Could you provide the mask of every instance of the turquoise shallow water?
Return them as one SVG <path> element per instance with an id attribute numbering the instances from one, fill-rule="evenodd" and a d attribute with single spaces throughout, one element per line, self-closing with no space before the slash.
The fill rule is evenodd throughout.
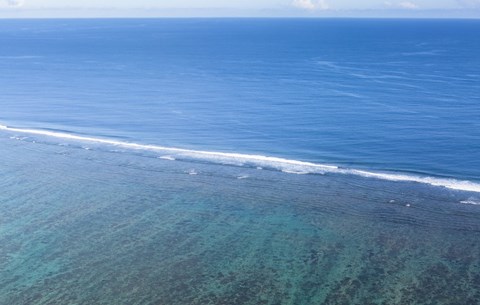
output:
<path id="1" fill-rule="evenodd" d="M 466 200 L 478 200 L 475 194 L 408 182 L 392 182 L 338 174 L 312 175 L 295 175 L 271 170 L 159 159 L 155 154 L 103 144 L 86 148 L 85 143 L 45 138 L 25 138 L 20 140 L 4 130 L 0 135 L 0 190 L 0 304 L 407 304 L 475 304 L 480 297 L 480 210 L 477 205 L 459 203 Z"/>

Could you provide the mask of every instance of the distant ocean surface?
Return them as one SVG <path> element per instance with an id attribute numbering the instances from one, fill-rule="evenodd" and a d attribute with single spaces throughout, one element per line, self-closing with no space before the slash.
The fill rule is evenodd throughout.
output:
<path id="1" fill-rule="evenodd" d="M 480 20 L 235 19 L 114 19 L 110 20 L 0 20 L 0 258 L 0 304 L 397 304 L 475 304 L 480 296 Z"/>
<path id="2" fill-rule="evenodd" d="M 193 20 L 2 20 L 0 30 L 0 108 L 0 123 L 17 127 L 52 129 L 91 136 L 110 137 L 131 142 L 192 149 L 266 155 L 348 167 L 389 171 L 480 181 L 480 21 L 474 20 Z"/>

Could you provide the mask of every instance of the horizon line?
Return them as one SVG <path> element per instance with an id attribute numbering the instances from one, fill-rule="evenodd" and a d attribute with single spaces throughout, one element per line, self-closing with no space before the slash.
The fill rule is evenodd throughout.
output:
<path id="1" fill-rule="evenodd" d="M 446 16 L 76 16 L 72 17 L 64 16 L 45 16 L 27 17 L 23 16 L 13 17 L 12 16 L 6 17 L 0 17 L 0 20 L 8 20 L 31 19 L 43 20 L 52 19 L 64 20 L 69 19 L 371 19 L 394 20 L 402 19 L 403 20 L 420 20 L 424 19 L 433 20 L 480 20 L 480 16 L 456 16 L 452 17 Z"/>

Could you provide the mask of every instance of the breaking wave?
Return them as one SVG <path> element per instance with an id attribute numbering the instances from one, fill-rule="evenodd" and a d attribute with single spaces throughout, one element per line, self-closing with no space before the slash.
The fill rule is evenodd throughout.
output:
<path id="1" fill-rule="evenodd" d="M 457 190 L 473 192 L 480 192 L 480 183 L 451 179 L 411 175 L 400 173 L 386 173 L 339 167 L 334 165 L 315 163 L 270 156 L 246 154 L 184 149 L 183 148 L 167 147 L 156 145 L 148 145 L 110 139 L 78 135 L 68 133 L 36 129 L 29 129 L 10 127 L 4 125 L 0 125 L 0 130 L 8 131 L 18 133 L 51 137 L 62 139 L 94 143 L 111 145 L 131 149 L 139 150 L 156 151 L 164 155 L 158 158 L 174 161 L 176 160 L 189 159 L 200 160 L 220 164 L 228 164 L 242 166 L 248 166 L 258 168 L 273 169 L 292 174 L 321 174 L 330 173 L 345 174 L 377 179 L 401 182 L 413 182 L 425 184 Z"/>

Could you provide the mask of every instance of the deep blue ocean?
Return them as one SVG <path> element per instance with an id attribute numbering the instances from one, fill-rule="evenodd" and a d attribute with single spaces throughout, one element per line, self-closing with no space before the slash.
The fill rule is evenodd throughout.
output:
<path id="1" fill-rule="evenodd" d="M 248 20 L 235 19 L 195 20 L 2 20 L 0 30 L 0 108 L 0 122 L 5 125 L 51 129 L 102 137 L 112 137 L 131 142 L 194 149 L 268 155 L 356 168 L 409 172 L 418 174 L 480 181 L 480 22 L 473 20 Z"/>
<path id="2" fill-rule="evenodd" d="M 170 19 L 40 20 L 0 20 L 0 211 L 0 304 L 421 304 L 474 304 L 480 297 L 480 20 L 340 19 Z"/>

